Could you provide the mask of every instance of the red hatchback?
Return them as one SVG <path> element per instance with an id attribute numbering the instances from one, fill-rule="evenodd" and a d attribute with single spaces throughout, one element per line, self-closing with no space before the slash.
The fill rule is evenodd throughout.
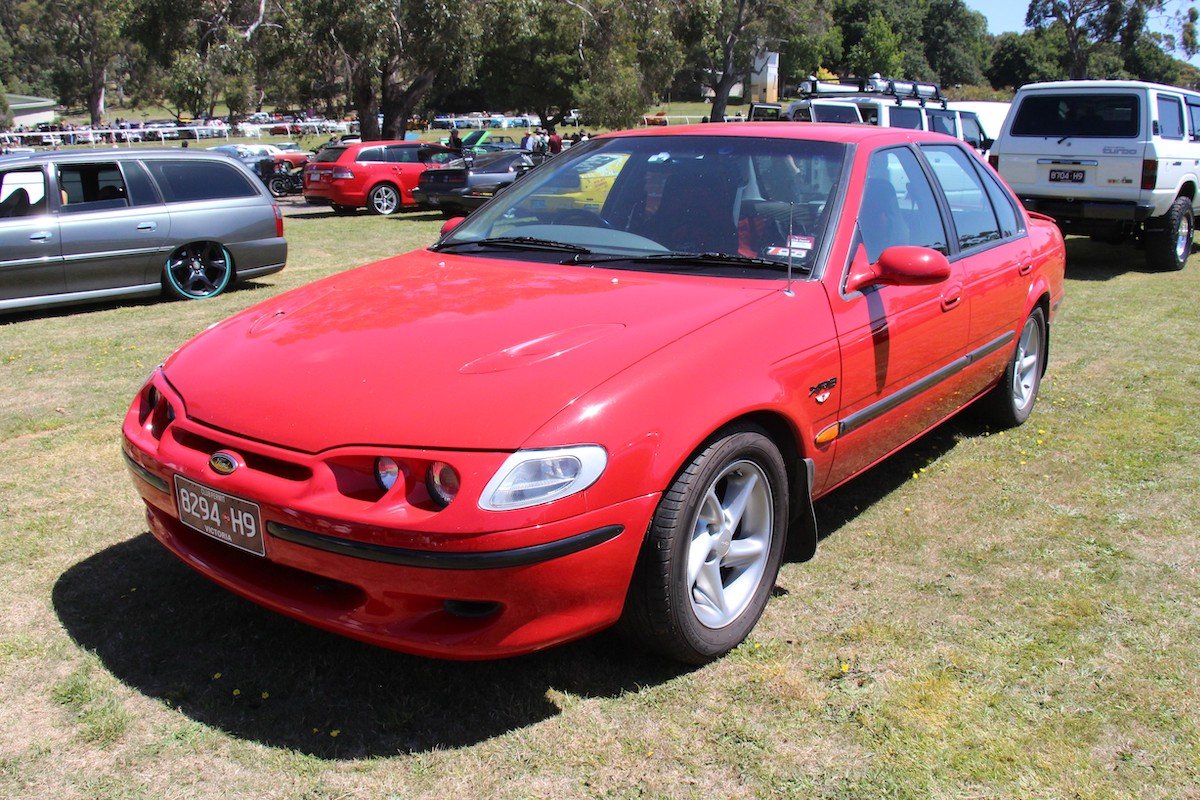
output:
<path id="1" fill-rule="evenodd" d="M 846 125 L 737 123 L 658 128 L 598 137 L 554 157 L 463 220 L 450 220 L 437 244 L 297 288 L 225 320 L 176 350 L 138 392 L 124 422 L 124 453 L 156 539 L 191 567 L 241 596 L 324 629 L 408 652 L 452 658 L 488 658 L 528 652 L 590 634 L 623 618 L 638 640 L 674 658 L 698 663 L 723 655 L 749 635 L 772 594 L 787 538 L 797 558 L 812 557 L 819 541 L 813 502 L 972 403 L 996 426 L 1020 425 L 1034 408 L 1063 291 L 1064 243 L 1050 218 L 1027 213 L 995 173 L 963 142 L 928 132 Z"/>
<path id="2" fill-rule="evenodd" d="M 431 167 L 446 163 L 458 157 L 455 150 L 436 144 L 407 141 L 375 141 L 326 147 L 307 163 L 304 173 L 304 195 L 307 203 L 333 206 L 335 211 L 346 211 L 365 206 L 372 214 L 391 215 L 402 207 L 415 205 L 412 193 L 422 172 Z"/>

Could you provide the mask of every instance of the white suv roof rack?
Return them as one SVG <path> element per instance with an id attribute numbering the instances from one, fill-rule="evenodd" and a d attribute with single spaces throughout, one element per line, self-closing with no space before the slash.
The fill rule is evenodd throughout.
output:
<path id="1" fill-rule="evenodd" d="M 948 99 L 942 95 L 939 85 L 935 83 L 884 78 L 878 73 L 874 73 L 869 78 L 845 79 L 837 83 L 823 82 L 812 76 L 799 84 L 799 93 L 806 98 L 821 96 L 882 96 L 894 98 L 899 105 L 905 100 L 915 100 L 922 106 L 931 101 L 942 104 L 943 109 L 947 107 Z"/>

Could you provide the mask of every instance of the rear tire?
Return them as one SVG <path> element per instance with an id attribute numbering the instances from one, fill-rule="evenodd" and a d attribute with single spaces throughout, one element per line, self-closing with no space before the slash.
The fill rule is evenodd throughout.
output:
<path id="1" fill-rule="evenodd" d="M 1027 317 L 1012 356 L 1000 381 L 980 403 L 986 421 L 1002 429 L 1015 427 L 1023 424 L 1032 412 L 1040 385 L 1040 380 L 1044 371 L 1047 352 L 1047 338 L 1045 316 L 1042 308 L 1037 307 Z"/>
<path id="2" fill-rule="evenodd" d="M 279 175 L 275 175 L 268 179 L 267 187 L 271 195 L 277 199 L 285 197 L 288 193 L 288 180 L 285 176 Z"/>
<path id="3" fill-rule="evenodd" d="M 217 242 L 196 242 L 178 248 L 168 257 L 164 270 L 162 281 L 165 289 L 175 297 L 186 300 L 205 299 L 217 296 L 229 286 L 233 279 L 234 272 L 232 259 L 227 249 Z"/>
<path id="4" fill-rule="evenodd" d="M 785 464 L 777 448 L 760 428 L 745 425 L 711 441 L 680 473 L 660 501 L 642 549 L 628 593 L 622 628 L 647 648 L 685 663 L 702 664 L 721 656 L 741 643 L 758 622 L 774 586 L 785 545 L 789 499 Z"/>
<path id="5" fill-rule="evenodd" d="M 1186 265 L 1193 244 L 1194 224 L 1191 200 L 1184 195 L 1176 199 L 1164 217 L 1162 229 L 1147 231 L 1145 237 L 1145 256 L 1147 264 L 1151 269 L 1170 271 L 1182 270 Z"/>

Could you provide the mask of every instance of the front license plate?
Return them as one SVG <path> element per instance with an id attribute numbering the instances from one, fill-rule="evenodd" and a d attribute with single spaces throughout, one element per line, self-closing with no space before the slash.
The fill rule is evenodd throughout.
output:
<path id="1" fill-rule="evenodd" d="M 1051 169 L 1049 173 L 1049 178 L 1050 182 L 1059 182 L 1082 183 L 1085 181 L 1085 171 L 1078 169 Z"/>
<path id="2" fill-rule="evenodd" d="M 237 498 L 177 475 L 175 479 L 177 505 L 181 521 L 188 526 L 215 539 L 260 556 L 265 556 L 260 509 L 257 504 Z"/>

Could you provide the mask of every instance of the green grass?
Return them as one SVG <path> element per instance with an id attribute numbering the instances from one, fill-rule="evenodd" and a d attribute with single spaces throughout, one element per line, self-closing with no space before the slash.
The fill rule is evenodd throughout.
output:
<path id="1" fill-rule="evenodd" d="M 442 220 L 431 214 L 338 217 L 303 206 L 288 210 L 289 265 L 286 271 L 210 301 L 101 305 L 0 319 L 0 492 L 0 797 L 29 798 L 787 797 L 792 798 L 1200 798 L 1200 547 L 1197 543 L 1200 369 L 1195 317 L 1200 267 L 1170 275 L 1144 272 L 1137 251 L 1071 240 L 1066 304 L 1054 328 L 1050 370 L 1031 421 L 1016 431 L 989 433 L 966 417 L 952 421 L 817 506 L 825 538 L 814 562 L 784 565 L 776 596 L 748 643 L 717 663 L 691 671 L 633 651 L 610 634 L 517 660 L 478 664 L 438 663 L 358 645 L 256 609 L 192 574 L 152 541 L 117 450 L 126 404 L 151 369 L 187 338 L 241 308 L 308 281 L 432 241 Z"/>

